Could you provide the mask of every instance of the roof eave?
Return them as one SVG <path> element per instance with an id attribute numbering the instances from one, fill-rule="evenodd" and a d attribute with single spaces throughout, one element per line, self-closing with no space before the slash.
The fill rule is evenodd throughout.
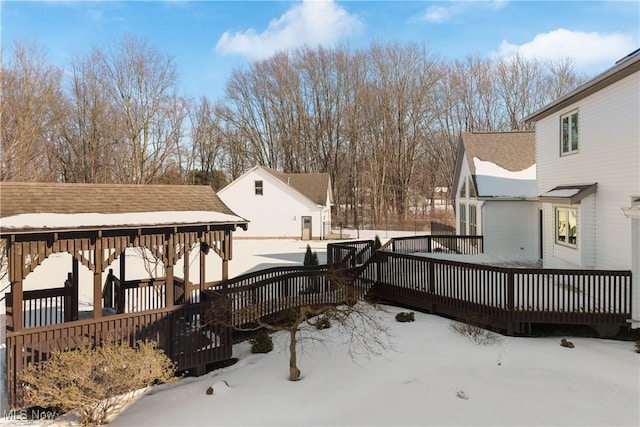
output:
<path id="1" fill-rule="evenodd" d="M 573 91 L 524 118 L 525 123 L 535 122 L 559 111 L 571 104 L 581 100 L 624 78 L 629 76 L 640 70 L 640 53 L 602 73 L 586 83 L 580 86 Z"/>
<path id="2" fill-rule="evenodd" d="M 0 235 L 5 236 L 13 235 L 36 234 L 61 233 L 90 232 L 105 232 L 125 230 L 129 231 L 134 230 L 167 229 L 196 228 L 204 228 L 208 227 L 221 228 L 231 228 L 233 232 L 238 226 L 246 231 L 248 227 L 248 220 L 243 222 L 219 222 L 211 223 L 207 222 L 171 224 L 155 224 L 125 225 L 119 226 L 115 225 L 95 227 L 97 226 L 90 226 L 47 228 L 29 228 L 25 227 L 19 228 L 10 228 L 0 227 Z"/>

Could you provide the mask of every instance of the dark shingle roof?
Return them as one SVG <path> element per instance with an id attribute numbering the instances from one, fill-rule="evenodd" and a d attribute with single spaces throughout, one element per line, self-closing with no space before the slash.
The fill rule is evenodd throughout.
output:
<path id="1" fill-rule="evenodd" d="M 209 211 L 235 215 L 219 198 L 210 186 L 206 186 L 91 184 L 48 183 L 30 182 L 1 182 L 0 187 L 0 217 L 5 217 L 33 213 L 57 213 L 62 214 L 85 213 L 124 213 L 178 211 Z"/>
<path id="2" fill-rule="evenodd" d="M 264 167 L 262 168 L 306 197 L 318 205 L 326 206 L 327 202 L 327 196 L 330 186 L 330 175 L 327 173 L 285 173 Z"/>
<path id="3" fill-rule="evenodd" d="M 475 157 L 481 160 L 491 162 L 503 168 L 512 172 L 525 170 L 535 164 L 536 160 L 535 155 L 535 131 L 518 131 L 516 132 L 498 132 L 462 133 L 462 143 L 467 156 L 469 167 L 472 175 L 476 174 L 473 159 Z"/>

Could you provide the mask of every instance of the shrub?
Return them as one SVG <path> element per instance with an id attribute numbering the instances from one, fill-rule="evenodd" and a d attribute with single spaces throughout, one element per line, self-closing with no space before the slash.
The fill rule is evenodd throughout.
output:
<path id="1" fill-rule="evenodd" d="M 492 344 L 498 341 L 498 335 L 481 327 L 477 324 L 473 322 L 469 323 L 453 322 L 451 325 L 451 329 L 456 332 L 466 337 L 472 341 L 478 344 L 483 345 Z"/>
<path id="2" fill-rule="evenodd" d="M 135 396 L 133 392 L 158 383 L 174 380 L 175 367 L 173 363 L 157 346 L 154 342 L 138 342 L 135 348 L 131 347 L 128 342 L 117 343 L 113 340 L 107 340 L 99 347 L 93 348 L 86 342 L 77 349 L 63 352 L 53 351 L 49 359 L 37 365 L 31 364 L 19 373 L 18 379 L 22 383 L 27 403 L 36 406 L 55 407 L 64 412 L 76 410 L 81 417 L 82 424 L 96 423 L 101 424 L 108 422 L 108 417 Z"/>
<path id="3" fill-rule="evenodd" d="M 380 239 L 378 235 L 375 235 L 374 243 L 373 248 L 374 250 L 378 250 L 382 245 Z"/>
<path id="4" fill-rule="evenodd" d="M 252 344 L 251 351 L 253 353 L 266 353 L 270 352 L 273 348 L 273 342 L 271 337 L 266 330 L 261 330 L 255 337 L 250 340 L 251 346 Z"/>
<path id="5" fill-rule="evenodd" d="M 396 321 L 401 322 L 411 322 L 415 321 L 415 314 L 412 312 L 400 312 L 396 314 L 395 319 Z"/>
<path id="6" fill-rule="evenodd" d="M 573 343 L 569 341 L 562 337 L 560 345 L 564 347 L 570 348 L 574 348 L 574 344 Z"/>
<path id="7" fill-rule="evenodd" d="M 635 342 L 635 348 L 637 353 L 640 353 L 640 340 L 639 340 Z"/>
<path id="8" fill-rule="evenodd" d="M 331 327 L 331 322 L 329 317 L 325 315 L 319 317 L 314 324 L 317 329 L 320 330 L 327 329 Z"/>
<path id="9" fill-rule="evenodd" d="M 306 250 L 304 259 L 303 264 L 305 266 L 315 266 L 319 265 L 319 262 L 318 257 L 316 252 L 312 252 L 312 251 L 309 244 L 308 243 Z"/>

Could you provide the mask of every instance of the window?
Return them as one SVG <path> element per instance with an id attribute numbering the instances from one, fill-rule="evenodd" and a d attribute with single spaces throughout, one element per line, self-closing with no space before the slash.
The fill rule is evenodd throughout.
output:
<path id="1" fill-rule="evenodd" d="M 470 205 L 469 208 L 469 235 L 473 236 L 478 235 L 477 224 L 477 209 L 476 205 Z"/>
<path id="2" fill-rule="evenodd" d="M 568 114 L 561 116 L 561 155 L 574 153 L 578 151 L 578 111 L 577 110 Z"/>
<path id="3" fill-rule="evenodd" d="M 459 207 L 459 234 L 462 235 L 466 235 L 466 205 L 464 204 L 460 204 Z"/>
<path id="4" fill-rule="evenodd" d="M 466 177 L 463 183 L 463 186 L 461 187 L 460 194 L 460 198 L 465 198 L 467 197 L 466 184 Z"/>
<path id="5" fill-rule="evenodd" d="M 575 247 L 577 244 L 577 209 L 569 208 L 560 208 L 556 208 L 556 242 L 561 244 Z"/>
<path id="6" fill-rule="evenodd" d="M 261 180 L 256 180 L 255 183 L 255 195 L 263 195 L 263 181 Z"/>

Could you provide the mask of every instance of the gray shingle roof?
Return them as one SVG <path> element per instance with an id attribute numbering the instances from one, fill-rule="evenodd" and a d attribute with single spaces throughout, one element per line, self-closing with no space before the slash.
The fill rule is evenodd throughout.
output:
<path id="1" fill-rule="evenodd" d="M 327 203 L 327 196 L 330 186 L 330 175 L 327 173 L 283 173 L 269 168 L 263 167 L 263 169 L 294 189 L 318 205 L 325 206 Z"/>
<path id="2" fill-rule="evenodd" d="M 462 133 L 462 143 L 467 156 L 469 167 L 472 175 L 475 175 L 475 167 L 473 159 L 475 157 L 481 160 L 491 162 L 505 169 L 513 172 L 525 170 L 536 163 L 535 150 L 535 131 L 515 131 L 513 132 L 498 132 Z"/>
<path id="3" fill-rule="evenodd" d="M 85 213 L 122 213 L 180 211 L 209 211 L 235 215 L 219 198 L 210 186 L 164 185 L 82 184 L 25 182 L 0 182 L 0 217 L 4 217 L 32 213 L 57 213 L 62 214 Z"/>

